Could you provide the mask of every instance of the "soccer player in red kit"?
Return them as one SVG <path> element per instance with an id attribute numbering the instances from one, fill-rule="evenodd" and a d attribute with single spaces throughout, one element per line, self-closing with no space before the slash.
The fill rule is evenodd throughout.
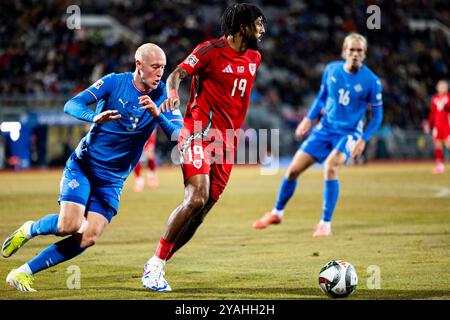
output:
<path id="1" fill-rule="evenodd" d="M 169 76 L 167 80 L 168 99 L 163 103 L 161 108 L 175 108 L 180 102 L 177 92 L 180 82 L 188 76 L 192 76 L 190 98 L 184 117 L 185 122 L 178 141 L 185 187 L 185 199 L 170 215 L 154 256 L 145 265 L 141 284 L 146 288 L 158 291 L 172 291 L 165 278 L 163 268 L 167 259 L 190 240 L 206 215 L 218 200 L 226 186 L 232 169 L 237 140 L 236 136 L 226 139 L 230 129 L 235 131 L 241 128 L 249 105 L 251 89 L 262 57 L 258 51 L 258 43 L 265 32 L 264 24 L 265 18 L 261 10 L 255 5 L 242 3 L 232 5 L 226 9 L 221 19 L 223 37 L 199 44 L 194 50 Z"/>
<path id="2" fill-rule="evenodd" d="M 429 117 L 424 129 L 425 133 L 429 133 L 431 129 L 434 142 L 434 153 L 436 164 L 434 170 L 434 174 L 444 173 L 444 152 L 443 147 L 445 146 L 450 151 L 450 95 L 448 92 L 448 84 L 446 80 L 439 80 L 436 86 L 437 94 L 432 96 Z"/>

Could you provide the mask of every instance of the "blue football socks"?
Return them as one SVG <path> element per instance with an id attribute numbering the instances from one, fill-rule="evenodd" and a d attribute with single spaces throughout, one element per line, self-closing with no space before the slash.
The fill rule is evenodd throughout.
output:
<path id="1" fill-rule="evenodd" d="M 82 253 L 85 249 L 80 247 L 79 243 L 75 235 L 72 235 L 58 242 L 51 245 L 42 251 L 39 255 L 32 259 L 27 262 L 33 274 L 63 262 L 71 259 Z"/>
<path id="2" fill-rule="evenodd" d="M 58 223 L 58 219 L 59 215 L 55 214 L 49 214 L 37 221 L 32 224 L 30 230 L 30 237 L 34 237 L 38 235 L 48 235 L 52 234 L 54 235 L 58 235 L 58 231 L 57 227 Z"/>
<path id="3" fill-rule="evenodd" d="M 276 210 L 280 211 L 284 210 L 285 207 L 287 203 L 295 192 L 297 185 L 297 179 L 293 180 L 289 180 L 285 177 L 284 176 L 277 196 L 275 207 Z"/>
<path id="4" fill-rule="evenodd" d="M 333 213 L 336 206 L 339 194 L 339 182 L 336 178 L 332 180 L 324 180 L 323 201 L 323 207 L 322 220 L 326 222 L 330 222 L 332 218 Z"/>

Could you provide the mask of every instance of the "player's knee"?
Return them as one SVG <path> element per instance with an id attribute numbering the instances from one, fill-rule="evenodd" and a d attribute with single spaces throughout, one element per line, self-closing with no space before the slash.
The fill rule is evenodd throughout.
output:
<path id="1" fill-rule="evenodd" d="M 189 199 L 188 200 L 186 205 L 193 211 L 197 211 L 200 210 L 205 206 L 206 202 L 206 201 L 203 197 L 199 196 L 193 196 Z"/>
<path id="2" fill-rule="evenodd" d="M 208 193 L 206 192 L 197 192 L 199 193 L 192 194 L 187 200 L 185 205 L 190 209 L 195 212 L 202 209 L 206 204 L 208 199 Z"/>
<path id="3" fill-rule="evenodd" d="M 58 228 L 58 234 L 62 236 L 76 233 L 80 228 L 82 225 L 82 220 L 76 219 L 70 219 L 67 217 L 62 217 L 60 216 L 58 220 L 57 230 Z"/>
<path id="4" fill-rule="evenodd" d="M 86 248 L 93 246 L 96 242 L 98 238 L 90 236 L 88 237 L 83 237 L 83 238 L 80 244 L 80 247 L 85 249 Z"/>
<path id="5" fill-rule="evenodd" d="M 298 171 L 298 168 L 289 168 L 289 169 L 286 174 L 286 178 L 289 180 L 296 180 L 300 174 L 301 173 L 299 169 Z"/>
<path id="6" fill-rule="evenodd" d="M 330 161 L 326 161 L 324 167 L 324 178 L 327 179 L 333 179 L 337 177 L 337 173 L 338 167 L 334 162 Z"/>

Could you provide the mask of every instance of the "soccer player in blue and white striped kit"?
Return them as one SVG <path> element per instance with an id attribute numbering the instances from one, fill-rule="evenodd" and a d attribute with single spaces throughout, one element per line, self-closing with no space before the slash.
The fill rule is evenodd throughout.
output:
<path id="1" fill-rule="evenodd" d="M 133 170 L 140 158 L 144 145 L 158 124 L 169 138 L 176 142 L 183 123 L 182 116 L 178 108 L 171 112 L 160 112 L 158 108 L 167 97 L 165 82 L 161 81 L 166 63 L 166 57 L 162 49 L 155 44 L 147 43 L 138 48 L 135 55 L 135 71 L 123 73 L 106 75 L 91 86 L 65 103 L 64 111 L 74 117 L 94 124 L 67 161 L 60 184 L 60 213 L 47 215 L 39 220 L 26 222 L 5 240 L 2 247 L 2 256 L 9 257 L 32 238 L 42 235 L 54 235 L 66 238 L 45 249 L 38 255 L 7 275 L 7 283 L 19 291 L 36 291 L 32 288 L 33 274 L 73 258 L 95 243 L 118 211 L 120 196 L 125 180 Z M 88 105 L 98 102 L 96 110 L 91 110 Z"/>
<path id="2" fill-rule="evenodd" d="M 297 178 L 315 162 L 324 163 L 324 181 L 322 218 L 316 227 L 313 237 L 331 236 L 331 219 L 337 203 L 339 191 L 338 169 L 351 158 L 356 158 L 361 155 L 368 141 L 381 124 L 383 112 L 382 105 L 382 88 L 380 80 L 376 74 L 363 64 L 367 49 L 367 41 L 361 34 L 351 33 L 344 39 L 342 51 L 342 55 L 345 61 L 330 62 L 324 69 L 320 90 L 309 112 L 296 129 L 296 135 L 300 137 L 307 133 L 310 129 L 314 120 L 324 111 L 320 121 L 314 128 L 311 134 L 304 142 L 295 155 L 282 181 L 274 208 L 253 224 L 254 228 L 263 229 L 272 224 L 281 224 L 286 204 L 293 195 L 297 186 Z M 368 105 L 372 114 L 370 122 L 364 127 L 364 121 Z"/>

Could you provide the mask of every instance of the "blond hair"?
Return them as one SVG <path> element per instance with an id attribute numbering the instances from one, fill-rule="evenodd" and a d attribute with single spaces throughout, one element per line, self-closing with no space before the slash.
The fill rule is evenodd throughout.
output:
<path id="1" fill-rule="evenodd" d="M 157 51 L 164 53 L 162 49 L 158 46 L 156 44 L 150 43 L 144 43 L 138 48 L 137 49 L 135 53 L 135 61 L 139 60 L 140 61 L 144 60 L 148 55 L 154 52 L 159 52 Z"/>
<path id="2" fill-rule="evenodd" d="M 364 51 L 367 52 L 368 43 L 366 38 L 362 35 L 358 33 L 349 33 L 344 39 L 342 47 L 342 56 L 345 60 L 344 53 L 344 52 L 346 48 L 351 41 L 357 41 L 361 42 L 364 46 Z"/>

